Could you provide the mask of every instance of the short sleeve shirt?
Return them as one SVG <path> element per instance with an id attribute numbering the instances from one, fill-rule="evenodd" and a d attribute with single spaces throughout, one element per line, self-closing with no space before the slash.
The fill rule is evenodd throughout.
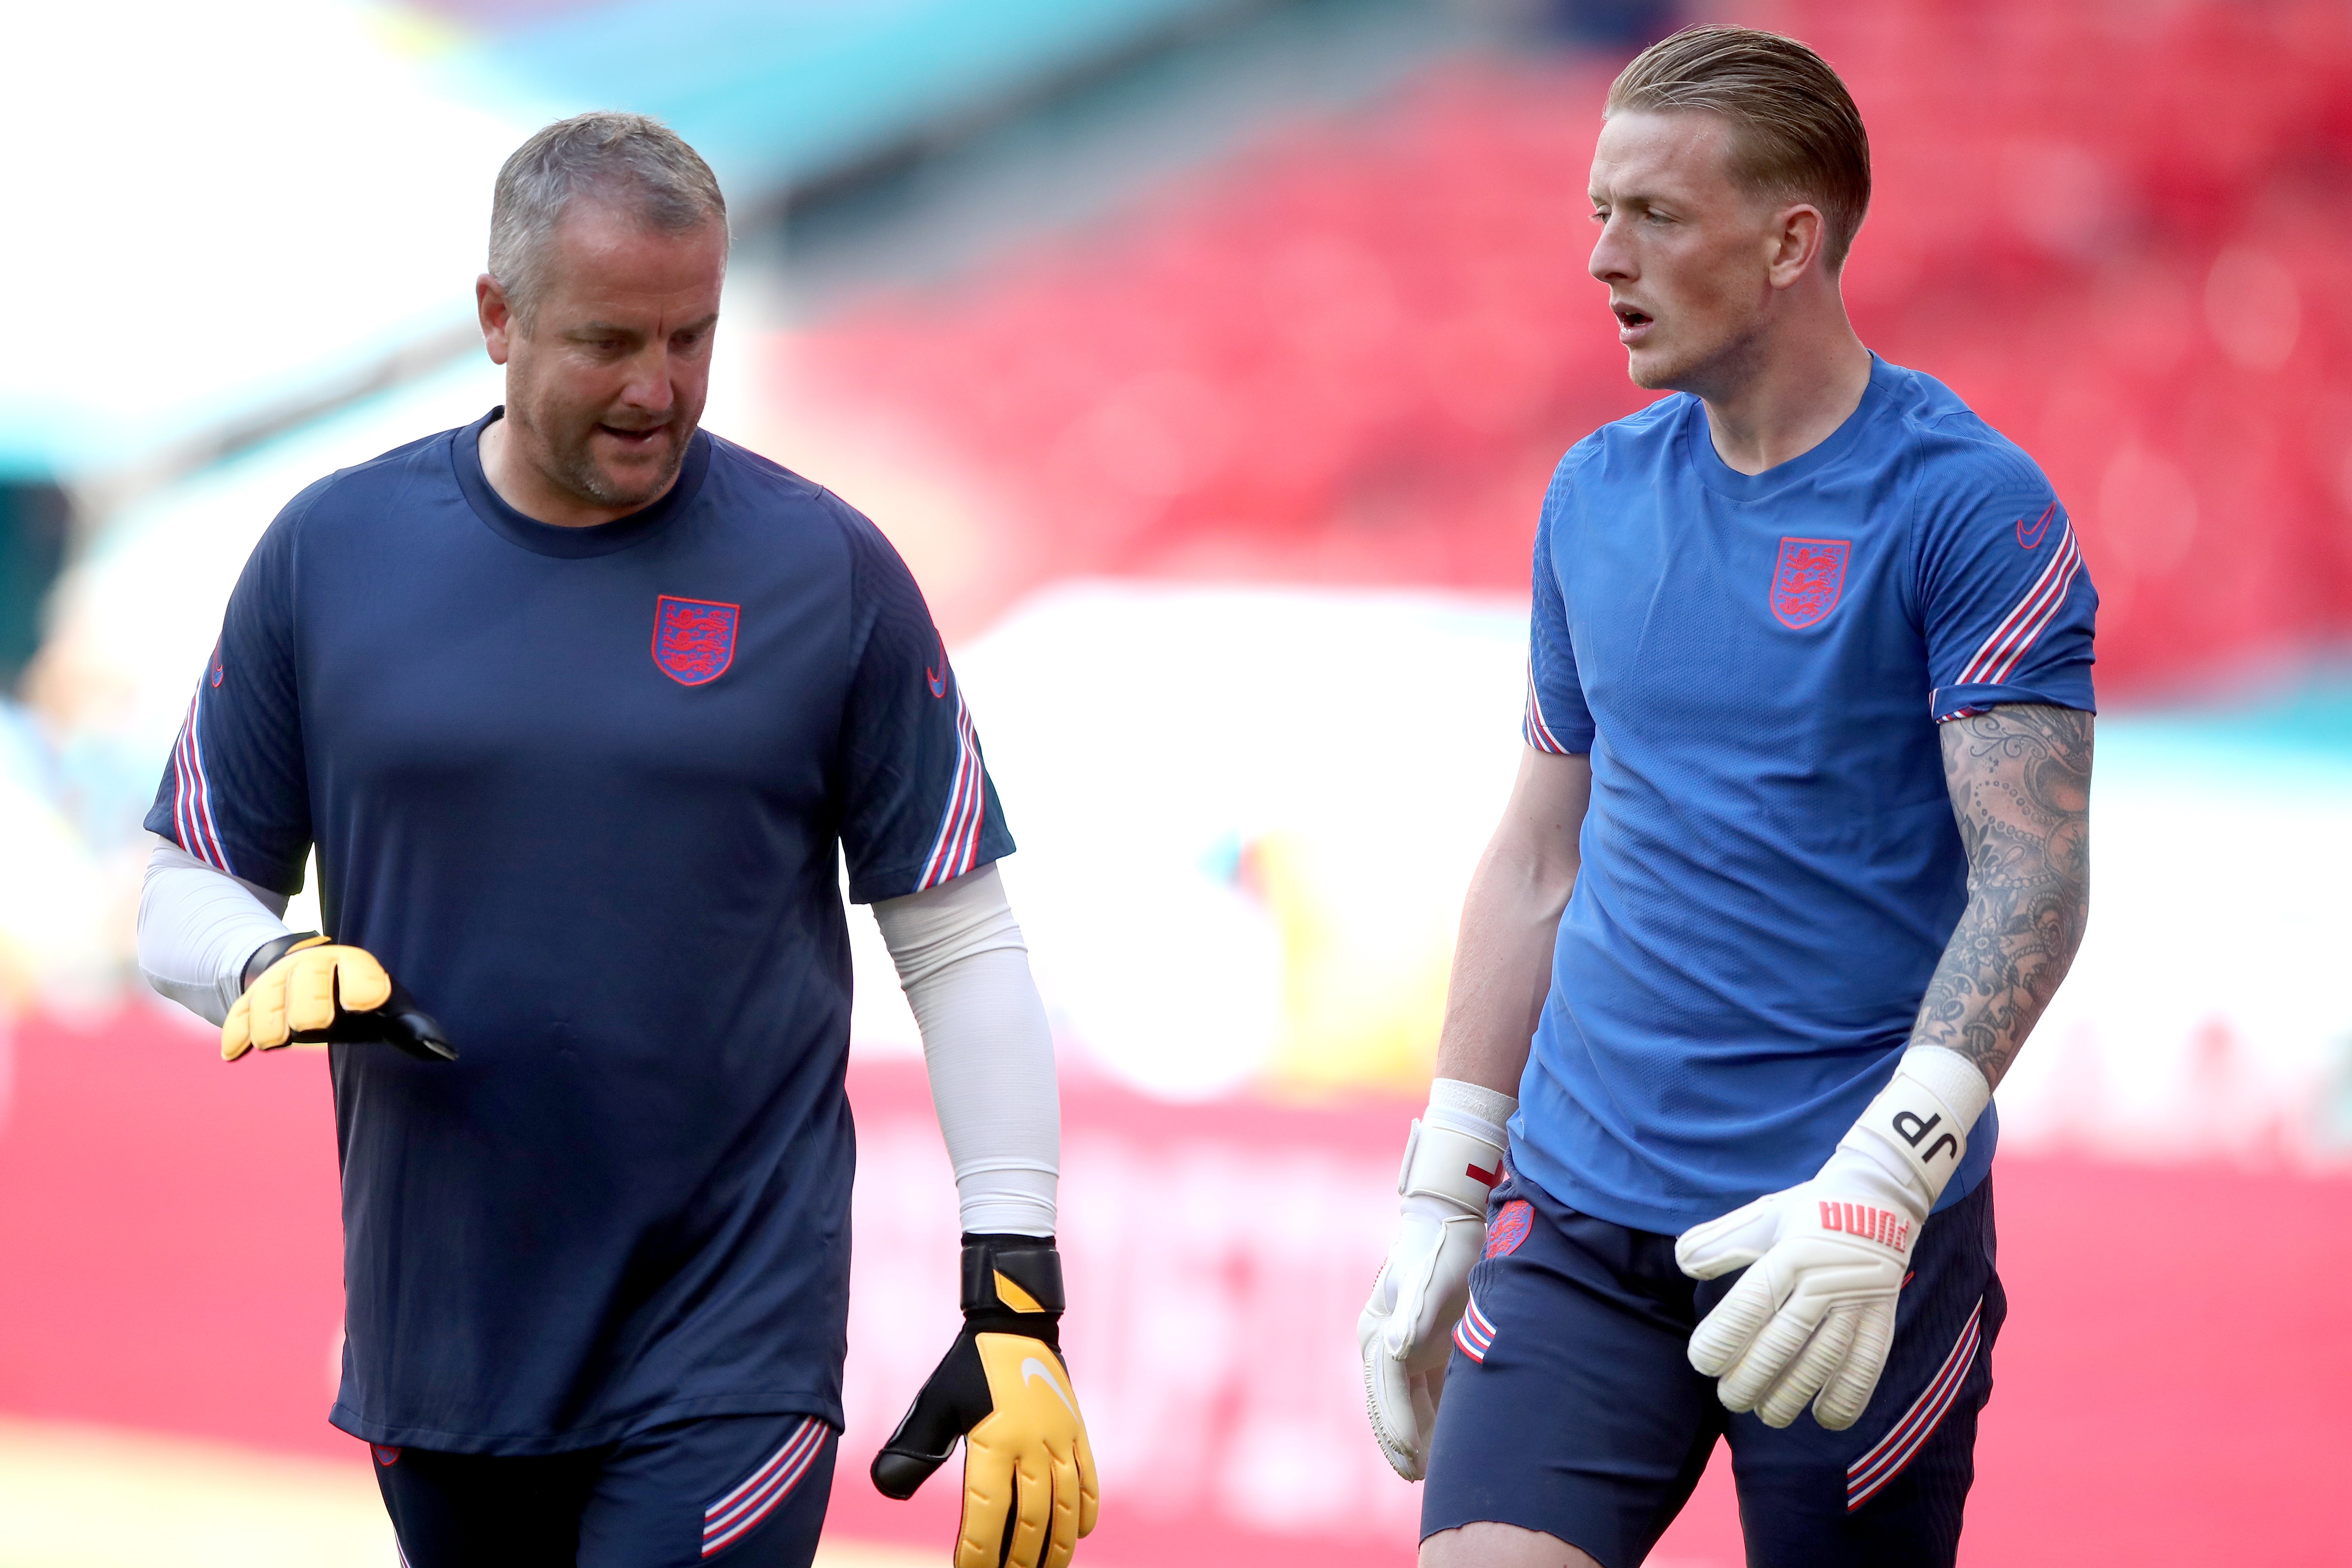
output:
<path id="1" fill-rule="evenodd" d="M 1594 790 L 1580 836 L 1581 868 L 1564 919 L 1513 1129 L 1516 1166 L 1576 1208 L 1634 1228 L 1674 1233 L 1811 1175 L 1895 1069 L 1928 982 L 1966 901 L 1967 865 L 1942 766 L 1937 724 L 2006 702 L 2091 709 L 2095 595 L 2068 516 L 2036 465 L 1931 377 L 1876 361 L 1861 405 L 1820 447 L 1758 476 L 1739 474 L 1716 454 L 1700 400 L 1678 394 L 1593 434 L 1566 455 L 1546 497 L 1535 550 L 1527 741 L 1540 751 L 1591 755 Z M 1943 1201 L 1957 1202 L 1982 1178 L 1998 1137 L 1989 1109 Z"/>
<path id="2" fill-rule="evenodd" d="M 225 872 L 291 892 L 315 845 L 327 931 L 377 955 L 444 1026 L 461 1059 L 427 1065 L 373 1044 L 331 1047 L 346 1236 L 347 1340 L 335 1424 L 372 1441 L 493 1454 L 558 1451 L 695 1415 L 802 1412 L 840 1425 L 854 1141 L 844 1088 L 852 974 L 838 867 L 859 901 L 933 887 L 1013 850 L 963 697 L 910 574 L 873 524 L 824 489 L 708 433 L 693 438 L 674 488 L 647 510 L 595 528 L 553 528 L 509 509 L 485 482 L 477 443 L 492 415 L 329 477 L 293 500 L 262 538 L 237 584 L 147 824 Z"/>

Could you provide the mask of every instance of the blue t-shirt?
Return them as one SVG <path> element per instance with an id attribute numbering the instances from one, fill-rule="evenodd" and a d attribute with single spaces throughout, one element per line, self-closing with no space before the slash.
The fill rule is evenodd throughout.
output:
<path id="1" fill-rule="evenodd" d="M 546 526 L 508 508 L 484 480 L 477 440 L 496 412 L 310 486 L 268 528 L 241 575 L 148 825 L 219 868 L 290 893 L 315 843 L 326 930 L 376 954 L 445 1026 L 462 1059 L 433 1066 L 374 1044 L 331 1047 L 346 1236 L 347 1342 L 334 1424 L 373 1442 L 505 1455 L 579 1448 L 681 1416 L 803 1412 L 840 1425 L 854 1138 L 844 1089 L 852 975 L 837 856 L 860 902 L 918 892 L 1013 850 L 963 700 L 915 582 L 874 525 L 826 490 L 719 438 L 697 435 L 672 490 L 635 515 L 592 528 Z"/>
<path id="2" fill-rule="evenodd" d="M 1934 969 L 1965 905 L 1967 868 L 1941 761 L 1937 723 L 2002 702 L 2091 709 L 2095 595 L 2066 514 L 2035 464 L 1931 377 L 1876 361 L 1863 402 L 1828 440 L 1759 476 L 1736 472 L 1716 453 L 1700 400 L 1678 394 L 1596 432 L 1567 453 L 1546 497 L 1536 547 L 1527 741 L 1544 752 L 1591 754 L 1594 789 L 1580 837 L 1582 867 L 1559 931 L 1553 973 L 1512 1125 L 1515 1167 L 1576 1208 L 1628 1226 L 1670 1234 L 1811 1176 L 1893 1072 Z M 1955 1203 L 1983 1178 L 1998 1135 L 1989 1109 L 1943 1201 Z"/>

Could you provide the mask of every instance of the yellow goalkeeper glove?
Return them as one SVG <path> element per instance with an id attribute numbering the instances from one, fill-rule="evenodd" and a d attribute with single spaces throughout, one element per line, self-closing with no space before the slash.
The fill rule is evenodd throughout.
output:
<path id="1" fill-rule="evenodd" d="M 959 1436 L 966 1442 L 964 1498 L 953 1568 L 1067 1568 L 1079 1538 L 1095 1527 L 1099 1500 L 1096 1470 L 1085 1427 L 1058 1345 L 1058 1321 L 1065 1304 L 1058 1255 L 1050 1237 L 967 1235 L 961 1260 L 964 1328 L 873 1464 L 871 1477 L 884 1495 L 904 1500 L 949 1458 Z"/>
<path id="2" fill-rule="evenodd" d="M 456 1060 L 457 1054 L 440 1028 L 371 953 L 316 933 L 294 933 L 262 945 L 246 963 L 246 988 L 232 1006 L 222 1027 L 223 1060 L 233 1061 L 253 1049 L 271 1050 L 294 1043 L 383 1041 L 427 1061 Z"/>

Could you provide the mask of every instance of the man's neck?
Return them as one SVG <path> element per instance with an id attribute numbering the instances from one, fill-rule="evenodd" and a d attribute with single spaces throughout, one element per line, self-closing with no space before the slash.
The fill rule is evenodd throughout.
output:
<path id="1" fill-rule="evenodd" d="M 1740 368 L 1717 385 L 1691 388 L 1702 396 L 1714 447 L 1726 465 L 1743 474 L 1756 475 L 1801 456 L 1831 437 L 1858 407 L 1868 387 L 1873 360 L 1839 310 L 1832 321 L 1751 345 Z"/>
<path id="2" fill-rule="evenodd" d="M 535 521 L 560 527 L 589 527 L 617 521 L 656 503 L 660 495 L 618 509 L 600 507 L 548 484 L 537 469 L 517 452 L 508 417 L 493 419 L 479 434 L 478 447 L 484 477 L 494 493 L 509 507 Z"/>

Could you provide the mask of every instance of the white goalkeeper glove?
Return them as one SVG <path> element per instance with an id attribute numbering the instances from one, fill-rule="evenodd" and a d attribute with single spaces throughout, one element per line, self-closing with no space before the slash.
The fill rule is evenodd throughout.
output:
<path id="1" fill-rule="evenodd" d="M 1392 1468 L 1406 1480 L 1422 1479 L 1450 1351 L 1450 1333 L 1465 1309 L 1468 1275 L 1482 1252 L 1487 1194 L 1501 1180 L 1507 1137 L 1504 1125 L 1517 1108 L 1516 1099 L 1462 1080 L 1434 1079 L 1429 1109 L 1412 1126 L 1399 1179 L 1401 1221 L 1397 1238 L 1357 1325 L 1369 1413 L 1375 1437 Z"/>
<path id="2" fill-rule="evenodd" d="M 1748 1270 L 1699 1325 L 1689 1341 L 1688 1360 L 1702 1373 L 1717 1377 L 1720 1401 L 1731 1411 L 1754 1410 L 1768 1426 L 1785 1428 L 1811 1401 L 1822 1427 L 1843 1431 L 1859 1419 L 1875 1389 L 1893 1339 L 1897 1298 L 1921 1227 L 1965 1154 L 1969 1131 L 1991 1097 L 1987 1080 L 1969 1059 L 1943 1047 L 1916 1047 L 1906 1051 L 1890 1085 L 1874 1100 L 1813 1180 L 1762 1198 L 1682 1234 L 1676 1243 L 1676 1261 L 1686 1275 L 1707 1280 L 1745 1266 Z"/>

